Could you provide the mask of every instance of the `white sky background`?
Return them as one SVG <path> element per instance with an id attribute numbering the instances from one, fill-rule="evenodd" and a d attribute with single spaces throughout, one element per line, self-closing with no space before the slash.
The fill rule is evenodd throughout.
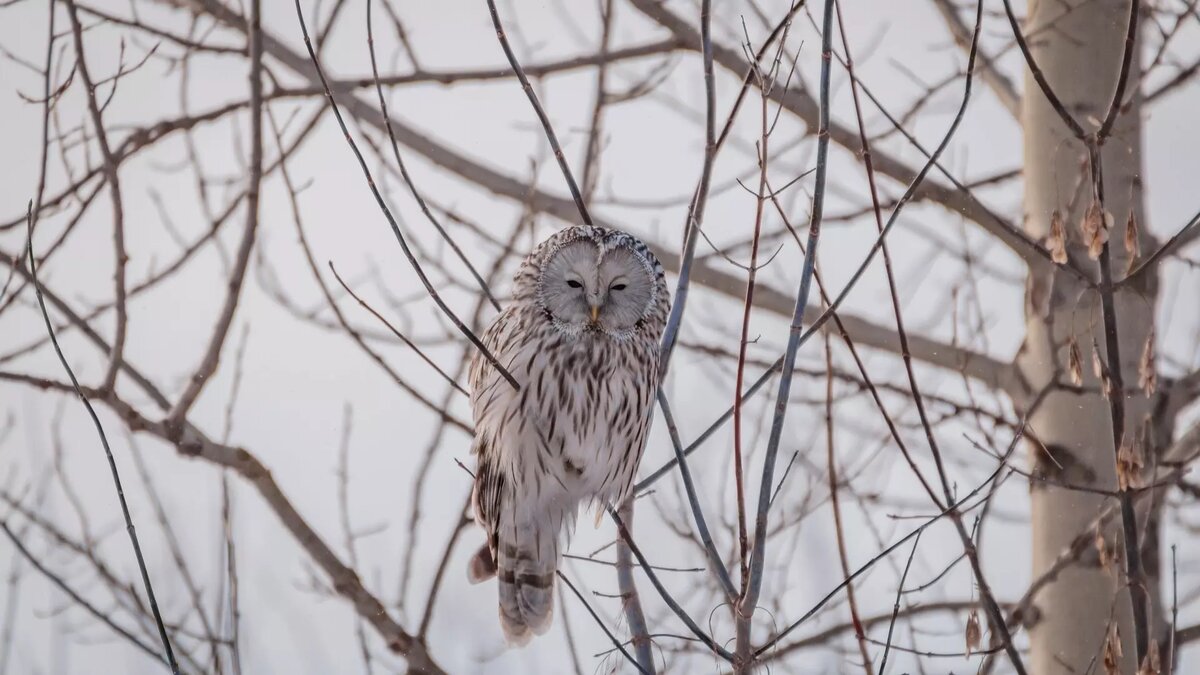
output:
<path id="1" fill-rule="evenodd" d="M 310 524 L 342 554 L 335 473 L 345 405 L 352 405 L 350 516 L 356 529 L 374 532 L 359 541 L 360 574 L 382 600 L 393 603 L 411 514 L 412 477 L 430 441 L 434 421 L 345 337 L 294 319 L 265 294 L 252 268 L 220 370 L 191 414 L 193 422 L 219 439 L 237 344 L 249 324 L 244 374 L 230 441 L 256 453 Z M 250 487 L 235 480 L 237 544 L 241 570 L 243 662 L 246 673 L 361 673 L 350 605 L 310 593 L 308 560 Z M 672 56 L 669 76 L 655 95 L 607 110 L 601 186 L 594 210 L 634 232 L 674 247 L 703 154 L 700 60 L 690 53 Z M 935 206 L 909 206 L 892 244 L 910 329 L 950 339 L 951 289 L 964 284 L 952 252 L 967 246 L 991 274 L 978 274 L 986 339 L 957 332 L 975 348 L 1008 360 L 1021 339 L 1023 291 L 1016 259 L 986 235 Z M 389 306 L 366 274 L 374 264 L 395 297 L 420 291 L 331 116 L 289 164 L 318 263 L 330 260 L 383 311 Z M 514 177 L 525 178 L 533 157 L 543 159 L 538 185 L 553 194 L 567 194 L 519 85 L 507 80 L 480 84 L 397 87 L 389 104 L 394 115 L 456 150 Z M 0 449 L 0 485 L 19 489 L 41 474 L 53 457 L 52 418 L 62 414 L 61 440 L 67 475 L 84 500 L 107 561 L 131 580 L 135 575 L 103 455 L 83 409 L 73 400 L 0 383 L 0 415 L 16 419 L 15 433 Z M 780 466 L 799 448 L 803 455 L 781 498 L 781 513 L 816 508 L 795 534 L 776 540 L 767 595 L 783 594 L 781 622 L 799 616 L 839 580 L 832 522 L 825 504 L 823 424 L 820 405 L 793 405 Z M 934 83 L 966 64 L 929 0 L 850 0 L 843 6 L 860 76 L 895 113 L 920 95 L 900 66 Z M 133 303 L 127 357 L 175 396 L 198 363 L 225 295 L 221 257 L 209 246 L 183 274 Z M 561 673 L 568 667 L 561 625 L 523 651 L 505 651 L 496 617 L 494 584 L 467 585 L 464 563 L 483 538 L 473 527 L 461 538 L 432 624 L 430 652 L 454 673 Z M 23 583 L 11 673 L 157 673 L 162 668 L 109 636 L 46 584 Z M 177 171 L 184 154 L 180 137 L 122 167 L 132 280 L 174 258 L 177 250 L 148 194 L 161 195 L 175 227 L 189 240 L 206 229 L 190 173 Z M 1194 128 L 1200 88 L 1192 84 L 1149 109 L 1145 150 L 1148 227 L 1163 238 L 1195 213 L 1200 139 Z M 213 594 L 220 562 L 218 473 L 147 437 L 139 441 L 199 580 Z M 397 2 L 422 65 L 432 70 L 499 65 L 504 62 L 483 1 Z M 895 452 L 864 465 L 883 441 L 883 426 L 872 406 L 859 398 L 841 406 L 840 460 L 862 494 L 884 492 L 895 500 L 871 516 L 888 543 L 916 524 L 886 514 L 927 512 Z M 41 78 L 9 60 L 0 60 L 0 217 L 6 222 L 22 213 L 36 186 L 41 109 L 17 97 L 40 93 Z M 428 476 L 414 561 L 413 600 L 397 618 L 410 631 L 420 620 L 426 588 L 470 483 L 453 458 L 470 463 L 467 436 L 451 430 Z M 594 51 L 599 29 L 594 2 L 502 2 L 501 13 L 525 64 Z M 111 298 L 111 214 L 105 193 L 63 251 L 42 270 L 43 281 L 80 308 Z M 1020 130 L 981 82 L 947 158 L 960 177 L 975 178 L 1020 166 Z M 1002 490 L 985 542 L 985 567 L 1000 599 L 1015 598 L 1029 581 L 1025 486 L 1015 479 Z M 286 194 L 277 173 L 265 185 L 259 248 L 290 295 L 307 308 L 321 303 L 297 244 Z M 668 386 L 686 443 L 733 399 L 728 367 L 681 350 Z M 184 592 L 138 480 L 116 418 L 101 412 L 121 466 L 160 601 L 171 618 L 187 607 Z M 1159 332 L 1169 373 L 1196 367 L 1197 271 L 1171 264 L 1164 279 Z M 408 151 L 405 159 L 424 193 L 505 239 L 518 212 L 512 203 L 475 189 Z M 178 79 L 160 59 L 123 80 L 105 118 L 116 125 L 135 125 L 179 114 Z M 594 74 L 588 71 L 549 79 L 542 97 L 574 166 L 580 164 L 594 92 Z M 192 112 L 247 96 L 245 59 L 197 56 L 190 89 Z M 820 258 L 830 287 L 839 289 L 874 239 L 870 218 L 831 225 L 823 233 Z M 28 0 L 0 11 L 0 47 L 36 64 L 45 57 L 45 1 Z M 329 72 L 344 76 L 369 74 L 362 0 L 350 0 L 324 62 Z M 739 303 L 695 292 L 683 338 L 733 347 Z M 753 198 L 736 187 L 713 196 L 705 227 L 716 243 L 742 240 L 753 224 Z M 773 137 L 775 184 L 813 166 L 815 143 L 786 113 Z M 697 551 L 680 543 L 643 500 L 636 532 L 654 563 L 699 565 Z M 718 502 L 730 496 L 727 429 L 692 463 L 715 521 Z M 713 181 L 720 186 L 753 169 L 757 101 L 750 100 Z M 866 181 L 848 153 L 835 148 L 828 213 L 837 214 L 866 202 Z M 226 121 L 197 131 L 208 172 L 240 176 L 231 127 Z M 940 434 L 962 491 L 991 471 L 952 424 Z M 933 529 L 922 541 L 909 584 L 927 581 L 960 551 L 946 530 Z M 847 311 L 890 325 L 882 268 L 875 266 L 848 300 Z M 911 128 L 931 147 L 948 126 L 962 90 L 957 83 L 936 96 Z M 573 598 L 559 598 L 557 611 L 568 610 L 586 673 L 608 642 Z M 718 3 L 715 38 L 730 46 L 740 39 L 740 15 L 756 41 L 767 33 L 746 2 Z M 894 567 L 881 563 L 861 588 L 864 615 L 888 611 L 895 588 Z M 41 319 L 26 304 L 0 321 L 3 351 L 42 336 Z M 819 37 L 802 14 L 790 39 L 793 52 L 803 39 L 798 77 L 814 88 L 819 70 Z M 640 44 L 665 34 L 619 1 L 613 47 Z M 119 31 L 102 27 L 86 34 L 89 64 L 99 78 L 115 69 Z M 962 623 L 942 618 L 919 620 L 923 650 L 961 651 Z M 263 30 L 303 51 L 291 2 L 265 0 Z M 439 401 L 445 387 L 404 347 L 383 347 L 388 359 Z M 846 504 L 851 564 L 863 563 L 879 549 L 857 506 Z M 63 344 L 82 381 L 96 383 L 106 365 L 91 345 L 70 334 Z M 762 337 L 753 354 L 773 360 L 787 332 L 784 320 L 758 311 L 750 334 Z M 443 251 L 404 189 L 393 189 L 391 203 L 428 251 Z M 760 275 L 761 281 L 792 294 L 800 260 L 792 245 Z M 441 335 L 432 301 L 421 300 L 398 323 L 415 337 Z M 852 668 L 833 653 L 808 650 L 788 660 L 792 672 L 832 672 Z M 922 602 L 973 597 L 973 584 L 964 566 L 921 597 Z M 377 5 L 376 41 L 387 72 L 409 69 Z M 1180 579 L 1191 579 L 1200 550 L 1186 531 L 1171 526 L 1163 542 L 1179 544 Z M 665 576 L 701 625 L 713 605 L 691 590 L 700 577 Z M 1017 220 L 1021 189 L 1015 182 L 981 192 L 990 206 Z M 595 532 L 585 514 L 570 551 L 585 555 L 615 536 L 608 522 Z M 616 593 L 612 570 L 575 563 L 566 568 L 595 592 Z M 188 16 L 147 3 L 138 7 L 143 19 L 184 34 Z M 652 630 L 683 632 L 641 577 Z M 54 488 L 43 509 L 75 535 L 80 530 L 61 489 Z M 662 62 L 661 57 L 616 66 L 611 86 L 620 90 Z M 844 73 L 835 68 L 834 116 L 852 125 L 853 111 Z M 51 353 L 43 349 L 14 369 L 63 378 Z M 665 432 L 657 425 L 642 468 L 650 471 L 671 455 Z M 93 580 L 81 564 L 59 555 L 48 560 L 85 590 Z M 739 82 L 718 67 L 718 114 L 727 113 Z M 896 381 L 898 360 L 868 352 L 872 376 Z M 74 126 L 86 115 L 78 83 L 62 106 L 65 122 Z M 926 388 L 959 393 L 957 377 L 922 368 Z M 677 516 L 678 479 L 672 475 L 653 499 Z M 796 400 L 820 401 L 825 381 L 798 377 Z M 496 252 L 449 224 L 485 269 Z M 844 604 L 796 632 L 802 637 L 846 619 Z M 993 54 L 1008 30 L 1001 17 L 989 15 L 984 29 Z M 625 200 L 676 200 L 668 207 L 622 208 L 602 203 L 613 194 Z M 1174 43 L 1189 61 L 1200 43 L 1200 21 Z M 823 367 L 821 342 L 814 339 L 800 353 L 804 366 Z M 919 154 L 889 138 L 881 147 L 919 167 Z M 960 659 L 933 659 L 927 672 L 973 670 Z M 792 221 L 806 223 L 807 196 L 793 188 Z M 0 232 L 0 247 L 12 253 L 24 242 L 22 230 Z M 475 298 L 451 289 L 446 296 L 467 317 Z M 35 243 L 45 247 L 65 220 L 47 220 Z M 243 227 L 238 215 L 221 239 L 231 252 Z M 589 598 L 607 616 L 623 621 L 615 600 Z M 350 301 L 341 307 L 360 326 L 375 324 Z M 430 350 L 449 371 L 460 348 Z M 126 62 L 137 62 L 150 44 L 128 42 Z M 64 184 L 60 163 L 51 160 L 50 193 Z M 126 0 L 101 0 L 96 6 L 127 15 Z M 236 34 L 218 30 L 211 42 L 239 46 Z M 0 571 L 10 569 L 13 550 L 0 543 Z M 773 21 L 788 3 L 760 2 Z M 126 381 L 120 389 L 135 404 L 146 403 Z M 869 113 L 869 130 L 884 131 L 886 121 Z M 1185 606 L 1180 623 L 1192 624 L 1200 615 Z M 672 2 L 674 11 L 697 15 L 690 3 Z M 539 237 L 560 224 L 540 217 Z M 466 419 L 466 401 L 456 400 L 450 411 Z M 884 180 L 885 195 L 897 196 L 902 188 Z M 721 546 L 729 546 L 729 528 L 719 525 Z M 611 657 L 597 672 L 624 667 Z M 765 431 L 746 438 L 761 450 Z M 913 664 L 896 654 L 895 673 Z M 692 660 L 693 673 L 717 668 Z"/>

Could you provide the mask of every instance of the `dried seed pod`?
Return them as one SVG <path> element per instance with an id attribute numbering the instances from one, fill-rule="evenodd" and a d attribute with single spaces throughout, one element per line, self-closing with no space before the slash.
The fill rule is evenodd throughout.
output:
<path id="1" fill-rule="evenodd" d="M 1102 393 L 1106 398 L 1112 394 L 1109 373 L 1102 360 L 1098 343 L 1093 336 L 1092 345 L 1092 359 L 1093 371 L 1096 377 L 1100 380 Z"/>
<path id="2" fill-rule="evenodd" d="M 1088 256 L 1094 260 L 1099 257 L 1108 238 L 1108 224 L 1111 220 L 1111 215 L 1104 213 L 1098 201 L 1093 201 L 1086 210 L 1080 225 L 1080 229 L 1084 243 L 1088 246 Z"/>
<path id="3" fill-rule="evenodd" d="M 1110 627 L 1104 648 L 1104 666 L 1107 675 L 1119 675 L 1120 662 L 1123 652 L 1119 633 L 1119 629 L 1116 623 L 1112 623 Z"/>
<path id="4" fill-rule="evenodd" d="M 1118 451 L 1116 469 L 1118 479 L 1121 491 L 1139 486 L 1141 473 L 1144 466 L 1144 452 L 1138 434 L 1127 434 L 1123 440 Z"/>
<path id="5" fill-rule="evenodd" d="M 1112 559 L 1110 553 L 1110 549 L 1100 526 L 1096 526 L 1094 544 L 1096 549 L 1100 566 L 1107 571 L 1112 571 L 1111 566 Z"/>
<path id="6" fill-rule="evenodd" d="M 1063 217 L 1060 210 L 1056 209 L 1051 213 L 1050 226 L 1050 232 L 1047 244 L 1053 262 L 1060 265 L 1065 264 L 1069 261 L 1066 248 L 1066 231 Z"/>
<path id="7" fill-rule="evenodd" d="M 1126 251 L 1132 259 L 1140 256 L 1140 241 L 1138 224 L 1135 213 L 1131 209 L 1126 225 L 1124 240 L 1124 245 Z"/>
<path id="8" fill-rule="evenodd" d="M 1152 327 L 1146 339 L 1141 356 L 1138 369 L 1139 377 L 1139 386 L 1147 397 L 1153 395 L 1157 385 L 1157 373 L 1155 365 L 1155 346 L 1156 338 L 1155 331 Z"/>
<path id="9" fill-rule="evenodd" d="M 972 609 L 968 616 L 965 631 L 966 654 L 969 658 L 973 652 L 978 650 L 981 644 L 982 638 L 982 631 L 977 610 Z"/>
<path id="10" fill-rule="evenodd" d="M 1068 375 L 1072 383 L 1076 386 L 1080 386 L 1083 380 L 1082 371 L 1082 359 L 1077 341 L 1073 335 L 1069 338 L 1068 345 Z"/>

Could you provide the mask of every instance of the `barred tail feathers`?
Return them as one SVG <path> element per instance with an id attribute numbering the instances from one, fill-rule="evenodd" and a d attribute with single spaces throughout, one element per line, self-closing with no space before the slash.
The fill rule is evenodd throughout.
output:
<path id="1" fill-rule="evenodd" d="M 560 557 L 559 546 L 559 524 L 549 519 L 536 518 L 530 521 L 504 523 L 497 534 L 496 563 L 499 593 L 499 613 L 503 630 L 509 642 L 517 646 L 526 644 L 532 636 L 545 633 L 552 623 L 554 600 L 554 585 Z"/>

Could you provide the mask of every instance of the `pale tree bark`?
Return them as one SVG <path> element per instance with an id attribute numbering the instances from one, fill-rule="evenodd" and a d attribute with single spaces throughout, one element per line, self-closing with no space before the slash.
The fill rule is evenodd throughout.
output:
<path id="1" fill-rule="evenodd" d="M 1117 483 L 1114 442 L 1108 402 L 1093 368 L 1094 345 L 1100 345 L 1101 361 L 1107 362 L 1099 293 L 1068 274 L 1042 266 L 1031 271 L 1026 304 L 1027 334 L 1016 364 L 1033 391 L 1056 375 L 1067 381 L 1070 341 L 1074 337 L 1081 357 L 1084 393 L 1055 391 L 1031 418 L 1030 428 L 1045 446 L 1030 447 L 1035 472 L 1059 484 L 1034 483 L 1031 496 L 1033 578 L 1038 578 L 1103 509 L 1120 510 L 1112 496 L 1064 488 L 1060 484 L 1115 491 Z M 1056 576 L 1035 599 L 1033 612 L 1024 618 L 1031 636 L 1031 672 L 1048 675 L 1084 672 L 1099 666 L 1110 619 L 1118 623 L 1124 649 L 1121 673 L 1135 672 L 1134 627 L 1129 593 L 1120 562 L 1102 563 L 1098 545 Z M 1094 0 L 1076 8 L 1051 0 L 1031 0 L 1024 30 L 1036 62 L 1053 91 L 1089 135 L 1095 133 L 1113 97 L 1125 43 L 1130 0 Z M 1059 210 L 1064 216 L 1071 260 L 1098 280 L 1097 262 L 1089 258 L 1079 226 L 1092 199 L 1086 149 L 1062 121 L 1027 70 L 1021 117 L 1024 133 L 1027 229 L 1034 237 L 1049 237 L 1052 212 Z M 1130 211 L 1143 224 L 1141 105 L 1131 90 L 1131 98 L 1102 154 L 1106 210 L 1112 215 L 1110 234 L 1113 276 L 1122 279 L 1130 259 L 1123 242 Z M 1149 273 L 1138 283 L 1117 291 L 1115 300 L 1124 390 L 1126 437 L 1140 433 L 1152 404 L 1138 388 L 1138 362 L 1153 322 L 1158 279 Z M 1101 532 L 1110 555 L 1123 555 L 1121 517 L 1113 515 Z M 1151 626 L 1160 614 L 1156 585 L 1150 584 Z M 1155 551 L 1143 555 L 1150 579 L 1157 576 Z M 1131 72 L 1139 73 L 1136 51 Z M 1142 537 L 1143 543 L 1156 541 L 1156 536 Z"/>

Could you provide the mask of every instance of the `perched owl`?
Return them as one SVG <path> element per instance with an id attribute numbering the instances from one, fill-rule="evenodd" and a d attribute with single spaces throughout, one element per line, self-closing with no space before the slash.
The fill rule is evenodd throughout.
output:
<path id="1" fill-rule="evenodd" d="M 486 531 L 487 542 L 470 561 L 469 578 L 474 584 L 498 575 L 500 623 L 510 644 L 522 645 L 551 624 L 555 575 L 560 559 L 560 539 L 573 525 L 579 505 L 618 505 L 628 493 L 641 457 L 659 381 L 658 363 L 659 341 L 668 315 L 669 295 L 662 266 L 644 243 L 624 232 L 593 226 L 566 227 L 542 243 L 524 260 L 514 279 L 513 300 L 485 332 L 482 341 L 521 386 L 517 390 L 478 352 L 470 365 L 471 402 L 475 426 L 473 453 L 478 456 L 472 502 L 476 522 Z"/>

